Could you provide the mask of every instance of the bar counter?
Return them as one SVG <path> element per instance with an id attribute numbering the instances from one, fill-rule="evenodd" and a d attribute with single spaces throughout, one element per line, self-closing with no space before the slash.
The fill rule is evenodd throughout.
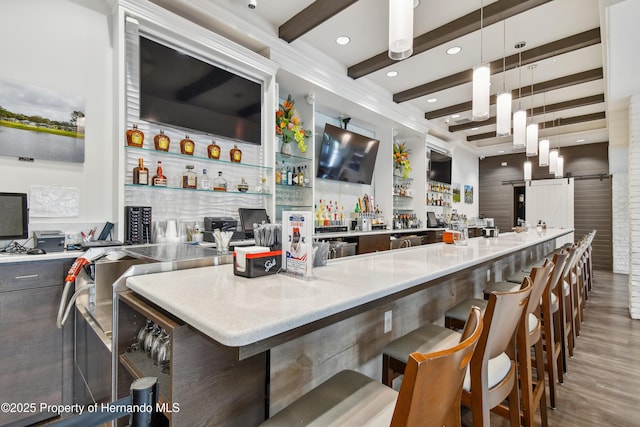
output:
<path id="1" fill-rule="evenodd" d="M 173 353 L 170 379 L 163 381 L 173 383 L 167 400 L 180 403 L 180 412 L 171 414 L 171 426 L 206 425 L 255 426 L 341 369 L 355 369 L 379 381 L 381 374 L 381 351 L 386 343 L 426 323 L 441 322 L 445 310 L 466 298 L 480 295 L 485 283 L 500 280 L 555 249 L 557 242 L 572 235 L 573 229 L 549 230 L 543 233 L 505 233 L 496 238 L 470 238 L 465 247 L 439 243 L 329 260 L 328 265 L 314 269 L 315 280 L 304 280 L 280 274 L 251 279 L 235 276 L 231 265 L 197 268 L 128 277 L 126 285 L 129 289 L 122 291 L 117 349 L 122 353 L 134 338 L 144 320 L 131 307 L 144 314 L 160 312 L 165 324 L 173 328 Z M 119 395 L 126 395 L 129 383 L 125 381 L 117 386 Z M 213 400 L 201 396 L 216 396 Z"/>
<path id="2" fill-rule="evenodd" d="M 250 279 L 234 276 L 232 265 L 217 266 L 132 277 L 127 280 L 127 287 L 223 345 L 232 347 L 247 346 L 322 319 L 386 297 L 406 291 L 411 288 L 486 262 L 571 233 L 572 229 L 549 229 L 542 233 L 505 233 L 496 238 L 470 238 L 466 247 L 441 243 L 332 260 L 325 266 L 314 269 L 315 280 L 304 280 L 280 274 Z"/>

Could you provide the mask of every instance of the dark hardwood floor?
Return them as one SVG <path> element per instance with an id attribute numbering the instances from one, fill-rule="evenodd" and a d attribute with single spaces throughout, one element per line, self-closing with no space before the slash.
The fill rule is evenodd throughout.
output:
<path id="1" fill-rule="evenodd" d="M 557 388 L 557 409 L 548 411 L 548 423 L 550 427 L 622 426 L 627 427 L 640 426 L 640 320 L 633 320 L 629 317 L 628 306 L 628 275 L 613 274 L 609 271 L 595 271 L 593 288 L 586 305 L 584 321 L 581 326 L 580 335 L 577 339 L 574 355 L 568 362 L 568 373 L 564 379 L 564 383 Z M 508 421 L 492 413 L 491 420 L 491 427 L 509 426 Z M 472 419 L 469 411 L 464 411 L 463 425 L 472 426 Z M 537 417 L 539 426 L 539 411 Z"/>

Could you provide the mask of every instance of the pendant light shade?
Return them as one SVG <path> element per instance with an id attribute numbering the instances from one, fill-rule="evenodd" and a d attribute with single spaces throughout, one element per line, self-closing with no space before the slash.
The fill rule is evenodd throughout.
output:
<path id="1" fill-rule="evenodd" d="M 543 139 L 539 141 L 539 166 L 541 167 L 545 167 L 549 165 L 549 144 L 550 144 L 548 139 Z"/>
<path id="2" fill-rule="evenodd" d="M 388 55 L 392 60 L 402 60 L 408 58 L 413 53 L 413 14 L 414 4 L 413 0 L 389 0 L 389 32 Z"/>
<path id="3" fill-rule="evenodd" d="M 525 147 L 526 141 L 526 114 L 525 110 L 521 109 L 514 113 L 513 118 L 513 144 L 514 148 L 520 148 Z"/>
<path id="4" fill-rule="evenodd" d="M 528 160 L 524 162 L 524 180 L 526 181 L 530 181 L 532 178 L 532 165 L 531 161 Z"/>
<path id="5" fill-rule="evenodd" d="M 499 137 L 507 136 L 511 134 L 511 121 L 512 99 L 512 95 L 510 91 L 502 91 L 497 97 L 496 129 L 496 136 Z"/>
<path id="6" fill-rule="evenodd" d="M 557 159 L 555 171 L 555 178 L 562 178 L 564 174 L 563 170 L 564 168 L 564 161 L 563 156 L 558 156 Z"/>
<path id="7" fill-rule="evenodd" d="M 553 149 L 549 153 L 549 173 L 551 174 L 555 174 L 557 164 L 558 154 L 558 150 Z"/>
<path id="8" fill-rule="evenodd" d="M 530 123 L 526 128 L 526 156 L 536 156 L 538 153 L 538 123 Z"/>
<path id="9" fill-rule="evenodd" d="M 472 121 L 481 121 L 489 119 L 490 93 L 490 69 L 489 64 L 483 63 L 473 68 L 473 84 L 472 107 Z"/>

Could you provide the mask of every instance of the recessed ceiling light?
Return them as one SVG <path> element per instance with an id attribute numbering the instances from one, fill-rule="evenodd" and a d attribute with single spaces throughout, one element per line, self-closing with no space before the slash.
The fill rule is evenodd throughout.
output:
<path id="1" fill-rule="evenodd" d="M 449 55 L 455 55 L 461 52 L 462 48 L 459 46 L 455 46 L 448 49 L 447 49 L 446 53 Z"/>
<path id="2" fill-rule="evenodd" d="M 346 45 L 350 43 L 350 38 L 347 36 L 341 36 L 336 39 L 336 43 L 340 45 Z"/>
<path id="3" fill-rule="evenodd" d="M 576 142 L 580 143 L 585 142 L 585 139 L 581 138 L 582 139 L 578 139 Z"/>
<path id="4" fill-rule="evenodd" d="M 459 118 L 460 116 L 460 114 L 455 114 L 451 115 L 451 118 Z"/>
<path id="5" fill-rule="evenodd" d="M 396 77 L 398 74 L 398 72 L 393 70 L 392 71 L 388 71 L 386 74 L 387 77 Z"/>
<path id="6" fill-rule="evenodd" d="M 498 153 L 501 154 L 505 152 L 504 150 L 499 150 Z"/>
<path id="7" fill-rule="evenodd" d="M 504 167 L 508 165 L 508 163 L 506 162 L 501 162 L 501 166 Z"/>
<path id="8" fill-rule="evenodd" d="M 480 128 L 476 127 L 471 128 L 472 131 L 476 131 Z"/>
<path id="9" fill-rule="evenodd" d="M 437 102 L 437 98 L 430 98 L 425 102 L 429 103 L 433 103 Z"/>

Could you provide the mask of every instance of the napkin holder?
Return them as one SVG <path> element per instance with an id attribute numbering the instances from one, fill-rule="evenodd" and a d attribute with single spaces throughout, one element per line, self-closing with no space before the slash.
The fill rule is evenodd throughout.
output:
<path id="1" fill-rule="evenodd" d="M 251 246 L 247 247 L 237 247 L 233 253 L 234 263 L 234 275 L 250 278 L 259 277 L 267 275 L 275 274 L 280 270 L 282 263 L 282 250 L 272 250 L 268 247 Z"/>

